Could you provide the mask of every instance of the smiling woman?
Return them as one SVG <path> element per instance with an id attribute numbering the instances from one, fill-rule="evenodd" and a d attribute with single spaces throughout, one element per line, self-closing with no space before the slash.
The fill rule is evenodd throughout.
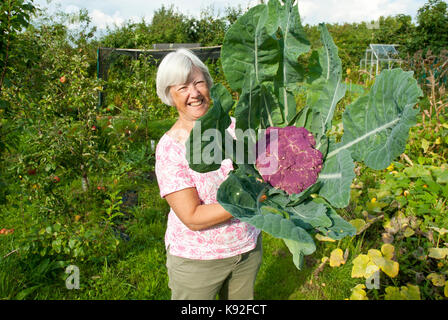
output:
<path id="1" fill-rule="evenodd" d="M 160 98 L 165 104 L 176 107 L 179 113 L 179 118 L 170 133 L 174 133 L 174 128 L 178 131 L 185 131 L 189 132 L 192 128 L 193 122 L 206 113 L 209 107 L 210 99 L 209 92 L 209 88 L 213 85 L 213 81 L 207 68 L 198 57 L 197 57 L 190 51 L 186 49 L 178 49 L 175 53 L 167 55 L 160 64 L 157 76 L 157 93 Z"/>
<path id="2" fill-rule="evenodd" d="M 179 113 L 179 121 L 182 122 L 182 126 L 186 126 L 188 127 L 191 122 L 196 120 L 205 114 L 208 110 L 210 101 L 209 90 L 204 75 L 201 70 L 195 67 L 192 71 L 186 82 L 178 85 L 170 86 L 170 96 Z"/>
<path id="3" fill-rule="evenodd" d="M 260 230 L 235 218 L 217 202 L 217 190 L 233 168 L 231 160 L 224 160 L 218 170 L 206 173 L 199 173 L 192 170 L 187 163 L 185 142 L 196 121 L 208 112 L 210 101 L 209 89 L 213 83 L 207 67 L 188 49 L 180 49 L 167 55 L 160 64 L 157 74 L 157 92 L 159 97 L 165 104 L 176 107 L 179 117 L 173 126 L 159 141 L 156 151 L 156 163 L 155 168 L 161 196 L 167 200 L 170 208 L 165 239 L 169 285 L 172 291 L 172 299 L 214 299 L 217 294 L 223 299 L 253 299 L 253 289 L 257 273 L 261 263 L 261 245 Z M 228 130 L 234 136 L 235 125 L 233 121 Z"/>

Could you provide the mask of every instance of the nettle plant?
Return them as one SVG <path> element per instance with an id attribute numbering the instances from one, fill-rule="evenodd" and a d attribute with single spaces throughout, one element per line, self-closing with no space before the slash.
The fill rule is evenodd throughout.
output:
<path id="1" fill-rule="evenodd" d="M 282 238 L 292 254 L 296 267 L 301 269 L 304 256 L 311 254 L 317 249 L 312 236 L 318 233 L 336 240 L 356 235 L 356 228 L 337 214 L 335 208 L 345 208 L 350 202 L 350 187 L 355 176 L 354 161 L 364 162 L 368 167 L 378 170 L 387 168 L 393 160 L 404 151 L 410 128 L 416 123 L 417 111 L 414 107 L 422 93 L 412 73 L 397 69 L 381 71 L 370 91 L 346 107 L 342 117 L 344 135 L 339 142 L 329 135 L 337 103 L 345 96 L 346 87 L 341 78 L 342 68 L 337 49 L 325 25 L 320 23 L 322 48 L 313 51 L 301 25 L 298 7 L 292 0 L 285 1 L 271 0 L 266 4 L 257 5 L 238 19 L 226 33 L 221 53 L 223 70 L 230 87 L 240 95 L 237 102 L 222 84 L 216 84 L 211 89 L 213 105 L 207 113 L 196 122 L 187 142 L 187 159 L 191 168 L 198 172 L 207 172 L 219 169 L 222 159 L 228 158 L 233 161 L 234 169 L 220 186 L 217 196 L 218 202 L 236 218 L 249 223 L 278 238 Z M 232 122 L 229 113 L 233 106 L 236 123 L 235 140 L 227 130 Z M 262 174 L 266 157 L 275 161 L 276 170 Z M 306 105 L 302 108 L 297 107 L 295 96 L 299 92 L 306 92 Z M 307 54 L 311 57 L 308 65 L 301 64 L 298 58 Z"/>

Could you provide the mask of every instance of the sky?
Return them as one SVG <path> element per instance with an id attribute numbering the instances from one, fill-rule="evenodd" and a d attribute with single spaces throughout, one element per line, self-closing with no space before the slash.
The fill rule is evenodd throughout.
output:
<path id="1" fill-rule="evenodd" d="M 147 23 L 151 22 L 153 12 L 163 6 L 167 7 L 173 4 L 175 10 L 191 17 L 199 17 L 201 11 L 210 10 L 217 16 L 223 15 L 227 6 L 237 7 L 239 4 L 243 10 L 260 3 L 256 0 L 128 0 L 51 0 L 50 4 L 47 0 L 34 0 L 34 3 L 40 7 L 49 7 L 50 13 L 58 7 L 65 12 L 77 12 L 82 8 L 88 9 L 93 25 L 97 26 L 99 31 L 105 30 L 107 25 L 111 28 L 122 25 L 128 20 L 139 22 L 143 17 Z M 380 16 L 391 16 L 399 14 L 406 14 L 415 19 L 418 9 L 425 4 L 427 0 L 299 0 L 299 11 L 303 24 L 315 25 L 321 22 L 336 23 L 370 21 L 373 27 Z"/>

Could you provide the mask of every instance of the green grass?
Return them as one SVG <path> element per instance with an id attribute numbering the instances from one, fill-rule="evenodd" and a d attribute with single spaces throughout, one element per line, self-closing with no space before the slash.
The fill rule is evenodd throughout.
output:
<path id="1" fill-rule="evenodd" d="M 263 261 L 257 279 L 255 287 L 255 299 L 261 299 L 280 300 L 288 299 L 291 294 L 304 282 L 307 276 L 308 270 L 300 271 L 293 265 L 292 257 L 288 249 L 282 240 L 273 237 L 263 231 Z"/>
<path id="2" fill-rule="evenodd" d="M 0 260 L 0 299 L 93 299 L 111 300 L 120 299 L 138 299 L 163 300 L 170 299 L 166 266 L 166 254 L 164 244 L 164 236 L 166 228 L 166 219 L 169 208 L 165 200 L 160 198 L 157 182 L 153 180 L 145 184 L 138 184 L 138 202 L 135 206 L 127 208 L 130 218 L 122 223 L 129 238 L 128 242 L 122 239 L 115 256 L 98 263 L 76 263 L 80 270 L 80 290 L 68 290 L 65 286 L 65 274 L 63 269 L 58 269 L 56 277 L 48 277 L 48 272 L 38 273 L 26 266 L 26 261 L 20 260 L 20 254 L 13 254 Z M 307 256 L 302 270 L 298 270 L 293 263 L 291 254 L 283 241 L 263 232 L 263 261 L 255 284 L 255 299 L 279 300 L 296 299 L 343 299 L 349 297 L 353 282 L 350 276 L 350 267 L 331 268 L 327 265 L 314 285 L 309 285 L 312 273 L 319 264 L 322 256 L 330 249 L 320 245 L 314 255 Z M 13 248 L 12 243 L 1 242 L 2 257 Z M 320 283 L 326 283 L 324 288 Z M 128 185 L 129 188 L 136 185 Z"/>
<path id="3" fill-rule="evenodd" d="M 316 241 L 317 248 L 316 252 L 309 256 L 305 256 L 305 260 L 303 265 L 302 270 L 298 270 L 293 263 L 291 254 L 283 241 L 263 232 L 263 262 L 256 282 L 255 291 L 255 299 L 282 300 L 342 300 L 350 297 L 351 290 L 359 281 L 351 278 L 351 270 L 352 266 L 350 257 L 345 265 L 337 268 L 333 268 L 327 263 L 317 277 L 313 277 L 313 273 L 320 264 L 322 257 L 329 255 L 336 245 L 325 245 Z M 352 257 L 356 251 L 352 244 L 349 244 L 353 251 Z"/>

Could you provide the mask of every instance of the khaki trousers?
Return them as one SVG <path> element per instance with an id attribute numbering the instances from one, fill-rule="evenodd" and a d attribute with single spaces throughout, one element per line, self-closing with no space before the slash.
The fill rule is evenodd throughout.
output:
<path id="1" fill-rule="evenodd" d="M 197 260 L 184 258 L 167 254 L 167 261 L 166 265 L 168 270 L 169 281 L 168 285 L 172 291 L 171 300 L 215 300 L 217 293 L 220 300 L 253 300 L 254 285 L 262 260 L 262 238 L 260 233 L 258 239 L 256 248 L 248 252 L 232 257 L 222 259 L 208 260 Z"/>

